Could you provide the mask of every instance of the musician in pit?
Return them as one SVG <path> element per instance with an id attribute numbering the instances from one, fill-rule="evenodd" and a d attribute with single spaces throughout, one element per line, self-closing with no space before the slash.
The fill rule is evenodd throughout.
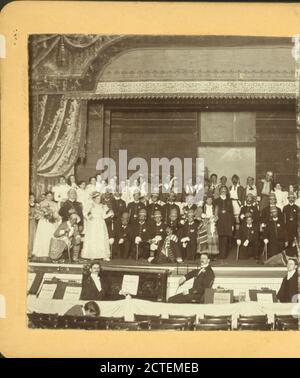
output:
<path id="1" fill-rule="evenodd" d="M 183 285 L 187 281 L 194 278 L 193 287 L 189 290 L 185 290 L 181 293 L 171 297 L 168 300 L 168 302 L 173 303 L 204 303 L 204 296 L 206 288 L 211 288 L 213 284 L 215 276 L 212 268 L 210 265 L 210 261 L 209 257 L 207 253 L 203 253 L 200 258 L 200 269 L 193 270 L 180 279 L 179 286 Z"/>

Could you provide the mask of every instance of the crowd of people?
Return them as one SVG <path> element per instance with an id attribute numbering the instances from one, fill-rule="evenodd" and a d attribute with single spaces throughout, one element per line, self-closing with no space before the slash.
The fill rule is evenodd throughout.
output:
<path id="1" fill-rule="evenodd" d="M 284 192 L 279 183 L 274 183 L 273 172 L 267 172 L 265 178 L 255 183 L 254 177 L 248 177 L 246 185 L 242 186 L 237 175 L 231 176 L 231 182 L 224 176 L 218 178 L 215 173 L 205 180 L 198 176 L 194 184 L 190 179 L 181 189 L 178 178 L 169 176 L 161 183 L 159 176 L 151 178 L 151 185 L 143 175 L 132 182 L 128 180 L 118 184 L 117 176 L 105 181 L 100 174 L 90 179 L 88 184 L 83 181 L 78 182 L 73 174 L 68 180 L 64 177 L 60 177 L 59 183 L 50 188 L 37 199 L 34 194 L 30 194 L 29 203 L 29 259 L 38 260 L 49 259 L 53 261 L 73 261 L 102 259 L 106 261 L 113 259 L 145 259 L 150 263 L 181 262 L 197 260 L 204 252 L 212 259 L 226 259 L 233 247 L 237 248 L 240 260 L 252 258 L 260 261 L 264 251 L 270 257 L 283 253 L 289 256 L 297 256 L 297 247 L 300 198 L 297 190 L 292 184 Z"/>

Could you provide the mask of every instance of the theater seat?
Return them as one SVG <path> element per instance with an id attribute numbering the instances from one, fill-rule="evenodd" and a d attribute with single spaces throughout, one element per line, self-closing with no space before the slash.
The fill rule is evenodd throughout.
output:
<path id="1" fill-rule="evenodd" d="M 113 322 L 109 324 L 109 329 L 112 330 L 119 330 L 136 331 L 144 329 L 148 329 L 148 326 L 149 322 L 124 322 L 121 321 L 117 322 Z M 144 326 L 148 325 L 147 326 L 147 327 Z"/>
<path id="2" fill-rule="evenodd" d="M 174 330 L 181 331 L 188 330 L 188 324 L 185 322 L 178 322 L 174 321 L 176 322 L 162 322 L 160 326 L 160 329 L 165 330 Z"/>
<path id="3" fill-rule="evenodd" d="M 232 316 L 230 315 L 210 315 L 204 314 L 204 319 L 215 319 L 226 320 L 231 323 L 232 319 Z"/>
<path id="4" fill-rule="evenodd" d="M 28 326 L 31 328 L 39 328 L 54 329 L 58 327 L 58 321 L 59 317 L 58 314 L 48 314 L 33 312 L 34 313 L 29 313 L 27 314 L 29 322 Z"/>
<path id="5" fill-rule="evenodd" d="M 193 330 L 194 329 L 194 325 L 196 321 L 196 314 L 194 315 L 189 316 L 179 315 L 169 315 L 169 320 L 175 321 L 186 322 L 189 330 Z"/>
<path id="6" fill-rule="evenodd" d="M 243 323 L 241 322 L 251 323 L 255 322 L 256 323 L 267 323 L 268 321 L 267 315 L 253 315 L 249 316 L 243 315 L 239 315 L 238 322 Z"/>
<path id="7" fill-rule="evenodd" d="M 276 315 L 276 313 L 274 318 L 275 320 L 274 325 L 274 329 L 277 330 L 298 330 L 299 328 L 299 319 L 296 318 L 291 315 Z"/>
<path id="8" fill-rule="evenodd" d="M 153 321 L 157 321 L 161 319 L 162 315 L 148 315 L 138 314 L 134 314 L 134 317 L 135 321 L 141 321 L 146 320 Z"/>
<path id="9" fill-rule="evenodd" d="M 219 331 L 223 330 L 226 331 L 231 330 L 231 326 L 228 322 L 218 323 L 204 322 L 206 323 L 197 323 L 195 326 L 195 330 L 198 331 Z"/>
<path id="10" fill-rule="evenodd" d="M 272 329 L 272 324 L 263 323 L 259 322 L 258 323 L 254 322 L 248 323 L 244 322 L 246 323 L 242 323 L 238 324 L 238 330 L 253 330 L 268 331 Z"/>

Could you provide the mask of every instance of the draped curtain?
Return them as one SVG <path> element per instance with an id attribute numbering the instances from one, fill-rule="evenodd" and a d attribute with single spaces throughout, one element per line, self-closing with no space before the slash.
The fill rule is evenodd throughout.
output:
<path id="1" fill-rule="evenodd" d="M 85 122 L 82 122 L 81 112 L 83 107 L 80 100 L 66 98 L 62 95 L 44 95 L 39 98 L 37 106 L 37 115 L 35 124 L 33 128 L 33 133 L 32 137 L 33 143 L 33 153 L 32 160 L 35 179 L 33 179 L 32 188 L 37 195 L 46 190 L 56 183 L 61 175 L 68 176 L 74 172 L 74 166 L 82 150 L 82 146 L 85 142 L 85 131 L 86 127 Z"/>

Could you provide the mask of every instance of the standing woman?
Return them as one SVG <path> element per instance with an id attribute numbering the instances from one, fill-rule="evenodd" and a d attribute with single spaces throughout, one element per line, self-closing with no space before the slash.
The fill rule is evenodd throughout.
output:
<path id="1" fill-rule="evenodd" d="M 78 186 L 76 182 L 76 178 L 75 175 L 71 175 L 68 180 L 68 185 L 69 183 L 70 188 L 73 188 L 77 190 L 78 188 Z"/>
<path id="2" fill-rule="evenodd" d="M 88 210 L 86 214 L 85 231 L 85 238 L 82 252 L 81 257 L 85 259 L 103 259 L 106 261 L 110 261 L 110 249 L 108 232 L 106 224 L 105 219 L 112 216 L 112 212 L 108 208 L 107 206 L 101 203 L 101 194 L 97 192 L 94 192 L 91 197 L 92 197 L 92 203 Z"/>
<path id="3" fill-rule="evenodd" d="M 48 258 L 49 254 L 50 241 L 58 225 L 58 222 L 60 218 L 58 214 L 58 207 L 57 203 L 53 199 L 54 197 L 52 192 L 46 192 L 45 195 L 46 198 L 39 204 L 36 210 L 37 217 L 38 221 L 32 252 L 32 256 L 38 258 Z"/>

